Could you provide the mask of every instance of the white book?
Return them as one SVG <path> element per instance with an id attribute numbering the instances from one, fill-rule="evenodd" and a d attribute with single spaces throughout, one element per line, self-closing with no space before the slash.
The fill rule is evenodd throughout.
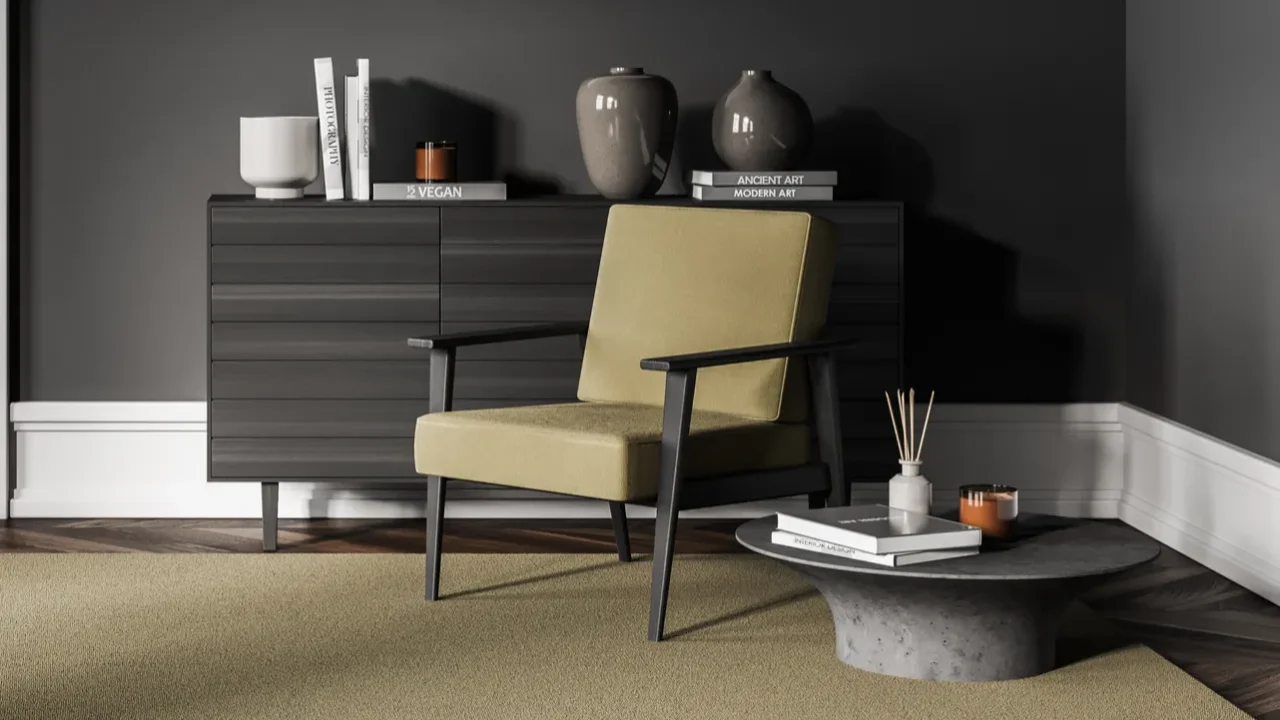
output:
<path id="1" fill-rule="evenodd" d="M 694 170 L 691 175 L 692 182 L 699 185 L 714 186 L 837 186 L 837 171 L 746 172 L 726 171 L 700 171 Z"/>
<path id="2" fill-rule="evenodd" d="M 507 199 L 506 182 L 483 182 L 479 183 L 377 183 L 372 186 L 372 200 L 421 201 L 433 202 L 438 201 L 499 201 Z"/>
<path id="3" fill-rule="evenodd" d="M 874 554 L 895 553 L 975 547 L 981 545 L 981 530 L 976 527 L 923 514 L 875 504 L 777 513 L 777 529 Z"/>
<path id="4" fill-rule="evenodd" d="M 833 188 L 829 186 L 752 186 L 718 187 L 702 185 L 693 185 L 691 194 L 694 199 L 704 201 L 743 201 L 760 202 L 783 201 L 828 201 L 833 199 Z"/>
<path id="5" fill-rule="evenodd" d="M 873 554 L 845 546 L 781 530 L 774 530 L 770 538 L 774 544 L 801 549 L 817 553 L 890 567 L 896 567 L 976 555 L 979 551 L 977 547 L 952 550 L 937 550 L 897 553 Z"/>
<path id="6" fill-rule="evenodd" d="M 370 128 L 371 118 L 370 62 L 367 58 L 357 59 L 357 74 L 359 103 L 357 113 L 357 119 L 359 127 L 359 144 L 357 172 L 355 173 L 357 190 L 356 200 L 371 200 L 370 170 L 371 142 Z"/>
<path id="7" fill-rule="evenodd" d="M 344 196 L 341 142 L 341 134 L 338 104 L 331 58 L 318 58 L 314 60 L 319 123 L 320 145 L 326 200 L 342 200 Z"/>
<path id="8" fill-rule="evenodd" d="M 359 88 L 356 76 L 347 75 L 345 79 L 344 90 L 344 140 L 344 174 L 346 191 L 345 197 L 352 200 L 356 199 L 356 170 L 358 162 L 360 143 L 360 131 L 358 115 L 359 101 Z"/>

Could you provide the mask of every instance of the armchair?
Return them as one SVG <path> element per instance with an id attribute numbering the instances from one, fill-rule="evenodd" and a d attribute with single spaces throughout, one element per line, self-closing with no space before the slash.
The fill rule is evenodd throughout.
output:
<path id="1" fill-rule="evenodd" d="M 451 478 L 606 500 L 609 504 L 620 561 L 631 560 L 624 504 L 653 504 L 657 512 L 648 638 L 662 640 L 677 519 L 681 510 L 806 494 L 811 506 L 849 504 L 849 487 L 844 479 L 834 353 L 854 340 L 822 339 L 836 247 L 830 225 L 805 213 L 617 205 L 609 216 L 590 324 L 545 325 L 409 339 L 409 345 L 430 350 L 430 412 L 417 420 L 414 463 L 427 482 L 426 598 L 439 598 L 442 523 L 447 481 Z M 584 357 L 576 403 L 452 412 L 455 349 L 470 345 L 531 339 L 574 334 L 583 339 Z"/>

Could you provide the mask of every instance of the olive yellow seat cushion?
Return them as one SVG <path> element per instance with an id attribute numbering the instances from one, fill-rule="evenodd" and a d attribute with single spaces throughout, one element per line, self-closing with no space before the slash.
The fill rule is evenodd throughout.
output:
<path id="1" fill-rule="evenodd" d="M 416 430 L 415 459 L 418 473 L 623 502 L 657 497 L 662 427 L 662 408 L 638 404 L 574 403 L 435 413 L 419 417 Z M 725 413 L 694 411 L 682 469 L 688 480 L 737 472 L 788 467 L 804 464 L 808 460 L 809 432 L 805 425 L 761 421 Z"/>

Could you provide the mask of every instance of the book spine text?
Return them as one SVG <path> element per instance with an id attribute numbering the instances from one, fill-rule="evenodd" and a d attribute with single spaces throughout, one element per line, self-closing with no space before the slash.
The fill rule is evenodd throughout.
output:
<path id="1" fill-rule="evenodd" d="M 371 110 L 370 63 L 368 59 L 357 59 L 358 95 L 359 99 L 358 110 L 359 139 L 358 166 L 356 174 L 359 191 L 356 200 L 371 200 L 370 160 L 371 154 Z"/>
<path id="2" fill-rule="evenodd" d="M 774 544 L 784 545 L 849 559 L 890 566 L 894 565 L 894 558 L 890 556 L 878 556 L 843 546 L 803 536 L 781 531 L 775 531 L 772 535 L 771 539 Z"/>
<path id="3" fill-rule="evenodd" d="M 344 196 L 340 125 L 337 98 L 331 58 L 318 58 L 314 60 L 319 124 L 320 146 L 327 200 L 342 200 Z"/>
<path id="4" fill-rule="evenodd" d="M 832 187 L 722 187 L 694 186 L 694 198 L 709 201 L 774 201 L 831 200 L 833 196 Z"/>
<path id="5" fill-rule="evenodd" d="M 506 200 L 506 185 L 502 183 L 377 183 L 372 186 L 372 199 L 377 200 L 430 201 Z"/>
<path id="6" fill-rule="evenodd" d="M 783 173 L 756 172 L 708 171 L 694 171 L 691 178 L 694 184 L 722 187 L 727 186 L 833 186 L 837 184 L 837 171 L 794 171 Z"/>

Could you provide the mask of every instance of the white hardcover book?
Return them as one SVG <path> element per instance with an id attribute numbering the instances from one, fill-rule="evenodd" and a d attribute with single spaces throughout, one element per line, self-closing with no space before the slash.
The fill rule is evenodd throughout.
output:
<path id="1" fill-rule="evenodd" d="M 865 552 L 845 546 L 781 530 L 774 530 L 770 538 L 774 544 L 801 549 L 822 554 L 890 567 L 897 567 L 929 562 L 970 556 L 978 554 L 978 547 L 953 550 L 942 550 L 876 554 Z"/>
<path id="2" fill-rule="evenodd" d="M 360 143 L 360 131 L 358 114 L 359 102 L 359 88 L 357 76 L 345 76 L 344 91 L 344 158 L 345 198 L 352 200 L 357 199 L 357 171 Z"/>
<path id="3" fill-rule="evenodd" d="M 368 59 L 357 59 L 357 71 L 359 106 L 357 111 L 359 128 L 359 146 L 357 172 L 355 173 L 358 192 L 356 200 L 371 200 L 370 160 L 371 152 L 371 137 L 370 133 L 371 117 L 370 63 Z"/>
<path id="4" fill-rule="evenodd" d="M 704 201 L 746 201 L 757 202 L 780 201 L 828 201 L 833 199 L 833 188 L 829 186 L 757 186 L 719 187 L 693 184 L 691 194 L 694 199 Z"/>
<path id="5" fill-rule="evenodd" d="M 326 200 L 342 200 L 344 196 L 340 125 L 338 105 L 331 58 L 318 58 L 314 60 L 319 123 L 320 145 Z"/>
<path id="6" fill-rule="evenodd" d="M 919 513 L 873 504 L 777 513 L 777 529 L 874 554 L 956 549 L 966 547 L 978 547 L 981 543 L 980 528 Z"/>
<path id="7" fill-rule="evenodd" d="M 372 185 L 372 200 L 421 201 L 499 201 L 507 199 L 506 182 L 482 182 L 480 183 L 377 183 Z"/>
<path id="8" fill-rule="evenodd" d="M 728 171 L 695 171 L 691 175 L 692 182 L 699 185 L 714 186 L 837 186 L 837 171 L 831 171 L 744 172 Z"/>

